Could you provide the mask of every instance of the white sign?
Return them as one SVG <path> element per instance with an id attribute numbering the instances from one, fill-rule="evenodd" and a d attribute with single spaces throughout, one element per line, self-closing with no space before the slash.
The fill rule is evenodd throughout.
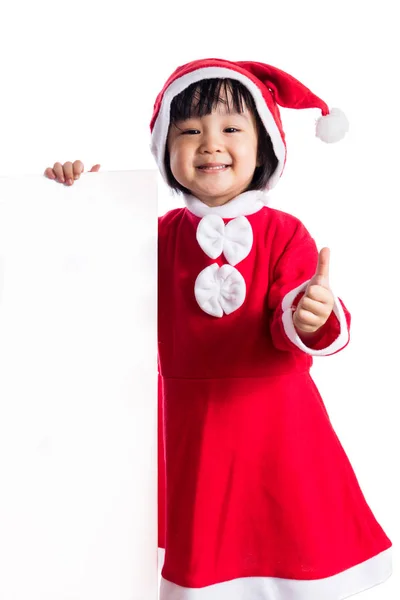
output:
<path id="1" fill-rule="evenodd" d="M 157 185 L 155 171 L 85 173 L 71 188 L 41 176 L 0 177 L 0 599 L 5 600 L 153 600 L 157 599 L 157 367 L 156 316 Z"/>

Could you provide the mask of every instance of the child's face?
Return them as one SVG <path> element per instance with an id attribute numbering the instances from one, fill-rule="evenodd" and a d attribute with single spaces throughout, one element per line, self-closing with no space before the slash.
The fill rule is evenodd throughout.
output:
<path id="1" fill-rule="evenodd" d="M 201 117 L 195 117 L 170 125 L 167 142 L 170 156 L 170 166 L 172 173 L 177 181 L 208 206 L 221 206 L 244 191 L 251 182 L 257 163 L 257 132 L 255 118 L 246 108 L 243 113 L 229 112 L 226 104 L 219 103 L 211 114 Z"/>

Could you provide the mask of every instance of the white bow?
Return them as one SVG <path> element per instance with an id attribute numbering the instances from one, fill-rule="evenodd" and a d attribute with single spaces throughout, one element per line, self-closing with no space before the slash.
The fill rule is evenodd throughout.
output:
<path id="1" fill-rule="evenodd" d="M 196 237 L 199 244 L 202 249 L 210 258 L 215 259 L 223 252 L 228 263 L 233 266 L 237 264 L 247 257 L 251 250 L 253 243 L 253 232 L 250 224 L 247 218 L 243 216 L 238 217 L 232 220 L 225 225 L 222 217 L 215 215 L 206 215 L 200 222 L 197 229 Z"/>
<path id="2" fill-rule="evenodd" d="M 202 310 L 208 314 L 217 317 L 222 317 L 224 313 L 229 314 L 235 311 L 243 304 L 246 294 L 246 284 L 241 274 L 235 268 L 230 265 L 224 265 L 221 267 L 214 263 L 203 270 L 198 276 L 195 283 L 195 295 L 197 302 Z"/>

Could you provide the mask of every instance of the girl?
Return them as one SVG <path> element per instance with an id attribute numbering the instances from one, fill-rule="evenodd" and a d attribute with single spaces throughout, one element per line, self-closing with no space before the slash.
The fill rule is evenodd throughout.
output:
<path id="1" fill-rule="evenodd" d="M 151 126 L 153 154 L 168 185 L 182 194 L 186 206 L 167 213 L 159 222 L 159 304 L 160 420 L 160 545 L 166 548 L 161 584 L 161 600 L 340 600 L 386 580 L 391 573 L 391 543 L 368 507 L 349 461 L 331 425 L 325 406 L 309 372 L 314 356 L 327 356 L 343 350 L 349 342 L 350 313 L 329 287 L 329 248 L 318 251 L 312 237 L 298 218 L 266 206 L 266 191 L 274 187 L 282 174 L 286 158 L 286 145 L 278 106 L 322 109 L 316 135 L 328 143 L 339 140 L 349 128 L 342 111 L 332 109 L 294 78 L 280 70 L 261 63 L 210 59 L 191 62 L 174 71 L 156 100 Z M 46 169 L 45 174 L 58 180 L 78 178 L 83 170 L 81 161 Z M 163 437 L 165 433 L 165 482 Z"/>

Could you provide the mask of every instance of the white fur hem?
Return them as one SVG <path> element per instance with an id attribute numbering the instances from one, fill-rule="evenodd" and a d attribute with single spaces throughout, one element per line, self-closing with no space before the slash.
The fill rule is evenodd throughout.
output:
<path id="1" fill-rule="evenodd" d="M 310 280 L 308 280 L 287 294 L 282 301 L 282 319 L 285 332 L 287 336 L 295 345 L 306 353 L 315 356 L 324 356 L 332 354 L 343 348 L 349 342 L 349 333 L 345 314 L 342 306 L 337 296 L 334 293 L 334 304 L 333 311 L 339 321 L 340 327 L 340 331 L 339 335 L 334 342 L 324 349 L 319 350 L 315 350 L 306 346 L 297 333 L 293 323 L 293 316 L 292 305 L 294 300 L 299 293 L 305 291 Z"/>
<path id="2" fill-rule="evenodd" d="M 248 577 L 233 580 L 201 588 L 190 588 L 182 587 L 168 581 L 161 577 L 160 594 L 160 600 L 253 600 L 257 598 L 257 600 L 342 600 L 363 591 L 382 583 L 389 578 L 392 573 L 392 556 L 391 547 L 372 558 L 333 576 L 322 579 L 310 580 L 299 580 L 269 577 Z"/>
<path id="3" fill-rule="evenodd" d="M 243 192 L 233 199 L 223 205 L 219 206 L 210 207 L 194 196 L 187 194 L 183 194 L 183 199 L 188 210 L 193 214 L 201 218 L 210 215 L 216 215 L 226 219 L 235 218 L 241 216 L 248 216 L 254 214 L 269 204 L 270 199 L 266 192 L 255 190 L 250 191 Z"/>

